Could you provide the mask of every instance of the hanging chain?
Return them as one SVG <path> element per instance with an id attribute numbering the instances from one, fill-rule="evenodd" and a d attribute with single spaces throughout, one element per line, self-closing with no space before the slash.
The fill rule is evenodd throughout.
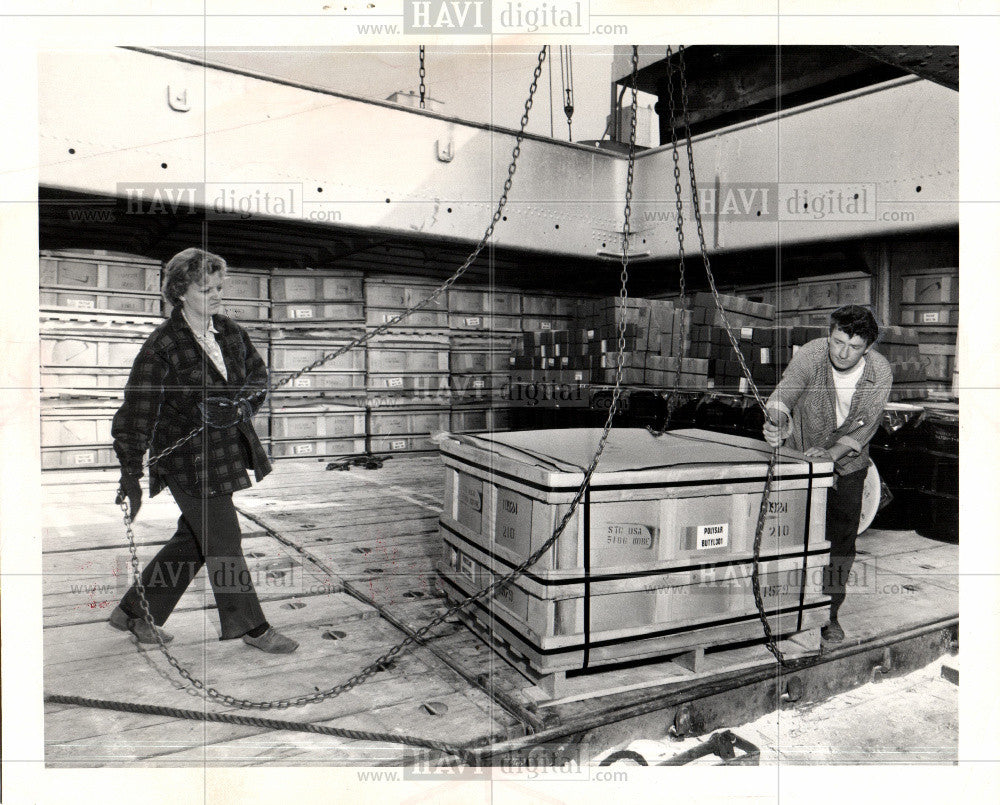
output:
<path id="1" fill-rule="evenodd" d="M 614 390 L 606 421 L 595 454 L 569 507 L 551 536 L 519 565 L 470 597 L 452 606 L 404 639 L 346 681 L 329 689 L 301 696 L 268 701 L 253 701 L 222 693 L 191 674 L 168 650 L 160 632 L 156 627 L 142 581 L 134 532 L 127 502 L 123 500 L 121 506 L 130 549 L 133 575 L 144 619 L 156 637 L 159 648 L 175 671 L 206 698 L 232 707 L 266 710 L 302 706 L 334 698 L 361 684 L 374 674 L 384 669 L 390 661 L 411 645 L 421 643 L 426 635 L 457 612 L 480 600 L 490 597 L 498 589 L 511 581 L 540 559 L 558 539 L 575 513 L 595 471 L 608 439 L 620 397 L 626 327 L 625 319 L 628 273 L 628 236 L 630 232 L 632 185 L 634 174 L 635 118 L 634 114 L 630 144 L 624 220 L 620 300 L 622 305 L 619 326 L 619 353 Z M 458 278 L 477 256 L 491 235 L 506 205 L 515 172 L 521 145 L 545 55 L 544 47 L 539 55 L 508 172 L 496 210 L 483 238 L 461 268 L 436 292 L 437 296 Z M 638 48 L 633 46 L 632 104 L 634 112 L 637 102 L 637 82 Z M 378 328 L 375 332 L 383 331 L 407 314 L 403 313 Z M 341 354 L 347 347 L 343 347 L 329 357 Z"/>
<path id="2" fill-rule="evenodd" d="M 696 224 L 702 258 L 712 294 L 725 327 L 726 332 L 748 384 L 751 393 L 769 421 L 771 419 L 740 348 L 721 301 L 710 266 L 699 203 L 695 172 L 688 102 L 687 81 L 683 55 L 684 47 L 679 45 L 678 52 L 682 102 L 682 110 L 686 141 L 693 213 Z"/>
<path id="3" fill-rule="evenodd" d="M 668 45 L 666 54 L 669 110 L 671 133 L 675 199 L 677 219 L 676 230 L 678 245 L 678 261 L 680 300 L 682 311 L 681 349 L 675 381 L 675 385 L 679 386 L 679 378 L 683 362 L 686 357 L 686 347 L 689 335 L 688 328 L 684 326 L 688 319 L 684 314 L 687 310 L 683 217 L 682 191 L 680 180 L 678 141 L 676 125 L 676 111 L 674 89 L 674 71 L 672 63 L 672 48 Z M 668 414 L 664 430 L 672 416 L 677 400 L 675 393 L 668 403 Z"/>
<path id="4" fill-rule="evenodd" d="M 686 73 L 683 54 L 684 46 L 678 46 L 678 68 L 680 76 L 683 121 L 686 141 L 693 213 L 697 228 L 702 259 L 713 296 L 730 342 L 753 395 L 768 422 L 773 421 L 752 377 L 722 304 L 711 270 L 701 216 L 697 190 L 690 123 Z M 759 574 L 759 560 L 767 506 L 770 495 L 779 448 L 775 446 L 771 452 L 754 538 L 751 582 L 756 608 L 764 630 L 767 647 L 783 668 L 789 665 L 777 644 L 768 621 L 760 589 Z"/>
<path id="5" fill-rule="evenodd" d="M 425 63 L 425 47 L 420 45 L 419 50 L 419 107 L 424 110 L 425 106 L 425 99 L 426 93 L 425 78 L 426 74 Z"/>
<path id="6" fill-rule="evenodd" d="M 678 259 L 679 273 L 680 301 L 683 307 L 687 307 L 686 292 L 684 238 L 683 221 L 682 189 L 680 182 L 681 171 L 679 165 L 678 141 L 676 125 L 676 114 L 674 88 L 673 82 L 674 76 L 674 70 L 671 62 L 672 54 L 672 48 L 668 46 L 666 52 L 666 57 L 668 96 L 672 149 L 674 184 L 677 219 L 676 229 L 679 255 Z M 684 80 L 682 71 L 681 80 Z"/>

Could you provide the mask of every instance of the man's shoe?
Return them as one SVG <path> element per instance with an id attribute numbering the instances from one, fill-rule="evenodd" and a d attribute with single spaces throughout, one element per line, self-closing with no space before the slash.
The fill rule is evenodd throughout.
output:
<path id="1" fill-rule="evenodd" d="M 824 642 L 831 643 L 841 643 L 845 638 L 845 632 L 838 622 L 835 620 L 830 622 L 827 626 L 822 627 L 821 632 L 821 637 Z"/>
<path id="2" fill-rule="evenodd" d="M 270 626 L 260 637 L 252 637 L 248 634 L 243 635 L 243 641 L 249 645 L 259 649 L 267 653 L 284 654 L 293 652 L 297 649 L 299 644 L 295 641 L 283 635 Z"/>
<path id="3" fill-rule="evenodd" d="M 159 642 L 156 636 L 158 632 L 164 643 L 172 642 L 172 635 L 157 627 L 152 627 L 143 619 L 129 617 L 119 606 L 112 612 L 108 622 L 115 628 L 122 631 L 130 631 L 140 643 L 154 644 Z"/>

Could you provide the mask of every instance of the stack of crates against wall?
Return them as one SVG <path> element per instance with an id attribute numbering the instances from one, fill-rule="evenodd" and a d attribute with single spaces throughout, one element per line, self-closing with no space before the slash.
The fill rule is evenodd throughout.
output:
<path id="1" fill-rule="evenodd" d="M 449 288 L 447 302 L 451 344 L 450 353 L 450 386 L 452 398 L 450 429 L 458 433 L 488 430 L 508 430 L 510 425 L 509 396 L 506 392 L 507 373 L 509 368 L 511 343 L 522 328 L 522 297 L 520 291 L 493 286 L 465 285 Z"/>
<path id="2" fill-rule="evenodd" d="M 364 407 L 333 404 L 324 400 L 320 405 L 308 399 L 297 400 L 289 398 L 273 399 L 270 422 L 271 449 L 274 459 L 299 458 L 320 458 L 324 459 L 362 454 L 366 452 L 366 412 Z"/>
<path id="3" fill-rule="evenodd" d="M 578 297 L 572 298 L 547 294 L 527 293 L 522 295 L 521 302 L 521 330 L 527 332 L 539 332 L 551 330 L 555 331 L 573 329 L 574 319 Z"/>
<path id="4" fill-rule="evenodd" d="M 39 296 L 39 324 L 41 423 L 41 465 L 44 470 L 113 467 L 119 465 L 111 447 L 111 419 L 120 405 L 133 361 L 146 337 L 162 320 L 159 290 L 161 263 L 138 256 L 95 250 L 40 251 Z"/>
<path id="5" fill-rule="evenodd" d="M 572 328 L 558 330 L 524 331 L 516 343 L 511 364 L 511 400 L 541 404 L 551 401 L 554 405 L 587 404 L 591 385 L 614 384 L 620 358 L 623 367 L 622 382 L 627 385 L 660 387 L 677 384 L 677 376 L 683 372 L 680 359 L 673 357 L 689 340 L 690 314 L 665 300 L 627 299 L 624 309 L 618 297 L 578 300 Z M 698 368 L 685 362 L 685 367 L 693 372 Z M 624 326 L 624 345 L 619 342 L 622 331 Z"/>
<path id="6" fill-rule="evenodd" d="M 418 278 L 396 275 L 366 275 L 364 282 L 365 323 L 368 328 L 374 328 L 384 324 L 432 296 L 439 284 Z M 443 291 L 439 296 L 419 309 L 412 312 L 392 327 L 390 332 L 403 331 L 421 332 L 425 329 L 447 331 L 449 324 L 447 293 Z"/>
<path id="7" fill-rule="evenodd" d="M 825 337 L 829 332 L 825 327 L 781 326 L 768 325 L 764 326 L 734 326 L 733 331 L 741 354 L 760 393 L 767 394 L 775 387 L 795 351 L 802 345 L 813 339 Z M 693 359 L 707 360 L 708 387 L 724 393 L 745 394 L 750 391 L 749 384 L 740 365 L 738 357 L 725 328 L 719 325 L 692 325 L 692 341 L 690 352 Z"/>
<path id="8" fill-rule="evenodd" d="M 521 331 L 521 293 L 515 290 L 474 285 L 467 286 L 453 286 L 447 292 L 447 300 L 449 324 L 452 333 L 515 334 Z"/>
<path id="9" fill-rule="evenodd" d="M 699 430 L 680 430 L 656 438 L 642 429 L 614 429 L 598 471 L 560 539 L 527 572 L 469 611 L 472 617 L 512 646 L 538 673 L 552 673 L 763 637 L 752 592 L 753 538 L 767 466 L 767 449 L 760 441 Z M 439 523 L 446 555 L 439 567 L 444 589 L 455 599 L 463 599 L 512 569 L 546 542 L 567 510 L 600 437 L 600 428 L 557 431 L 517 431 L 482 440 L 474 436 L 442 440 L 441 450 L 446 469 L 446 495 Z M 759 576 L 766 614 L 776 634 L 784 635 L 821 626 L 828 618 L 828 598 L 822 594 L 822 570 L 829 556 L 824 519 L 827 490 L 834 479 L 831 462 L 783 455 L 766 513 Z"/>
<path id="10" fill-rule="evenodd" d="M 141 257 L 98 250 L 40 251 L 40 291 L 39 306 L 41 311 L 76 311 L 120 315 L 158 316 L 161 312 L 160 281 L 161 263 Z"/>
<path id="11" fill-rule="evenodd" d="M 888 360 L 892 368 L 893 384 L 891 400 L 919 399 L 925 398 L 928 386 L 925 365 L 920 352 L 919 339 L 916 328 L 891 326 L 881 328 L 880 337 L 875 349 Z"/>
<path id="12" fill-rule="evenodd" d="M 430 436 L 450 430 L 451 397 L 449 387 L 449 331 L 426 328 L 419 330 L 392 330 L 388 333 L 371 337 L 368 342 L 366 375 L 369 451 L 376 453 L 405 453 L 437 449 Z"/>
<path id="13" fill-rule="evenodd" d="M 77 399 L 58 403 L 42 399 L 40 420 L 41 452 L 41 470 L 109 468 L 118 466 L 118 460 L 112 448 L 111 422 L 121 402 Z"/>
<path id="14" fill-rule="evenodd" d="M 956 355 L 958 316 L 958 268 L 938 268 L 903 275 L 900 311 L 900 324 L 914 328 L 919 340 L 919 349 L 924 365 L 929 387 L 938 389 L 950 386 L 957 394 L 957 372 Z"/>
<path id="15" fill-rule="evenodd" d="M 273 268 L 271 280 L 272 319 L 275 325 L 287 329 L 309 329 L 318 327 L 361 328 L 364 324 L 364 300 L 362 274 L 355 271 L 307 269 Z"/>
<path id="16" fill-rule="evenodd" d="M 486 338 L 459 335 L 453 330 L 449 339 L 449 379 L 451 403 L 450 430 L 455 433 L 508 430 L 510 426 L 509 370 L 513 338 L 499 333 Z"/>
<path id="17" fill-rule="evenodd" d="M 115 316 L 103 314 L 42 312 L 40 316 L 40 382 L 42 399 L 52 401 L 85 398 L 121 401 L 130 370 L 144 340 L 163 319 L 158 316 Z"/>
<path id="18" fill-rule="evenodd" d="M 783 283 L 773 296 L 777 320 L 781 325 L 820 326 L 828 324 L 830 314 L 839 307 L 855 304 L 865 306 L 871 306 L 871 276 L 862 272 L 847 272 L 800 280 L 796 283 Z M 754 294 L 747 294 L 742 288 L 739 292 L 752 298 L 765 295 L 758 288 Z"/>

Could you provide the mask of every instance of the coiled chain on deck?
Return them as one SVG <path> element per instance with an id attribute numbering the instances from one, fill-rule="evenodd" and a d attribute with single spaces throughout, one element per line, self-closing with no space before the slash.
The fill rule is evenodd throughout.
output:
<path id="1" fill-rule="evenodd" d="M 131 563 L 143 616 L 156 638 L 158 647 L 173 668 L 199 692 L 209 699 L 237 708 L 266 710 L 308 705 L 336 697 L 361 684 L 374 674 L 384 669 L 390 661 L 410 646 L 421 642 L 425 636 L 456 613 L 476 602 L 492 596 L 496 590 L 510 582 L 539 560 L 560 537 L 576 510 L 591 480 L 607 442 L 620 398 L 624 357 L 631 206 L 635 148 L 635 114 L 637 106 L 638 49 L 633 46 L 632 63 L 632 121 L 628 162 L 628 173 L 624 214 L 620 299 L 621 305 L 618 333 L 619 352 L 614 390 L 601 437 L 593 458 L 569 507 L 551 536 L 519 565 L 473 595 L 447 609 L 390 649 L 349 679 L 326 690 L 300 696 L 268 701 L 251 701 L 220 692 L 192 675 L 168 650 L 161 633 L 156 627 L 142 583 L 135 538 L 126 500 L 121 503 L 131 556 Z M 520 131 L 497 208 L 483 238 L 472 255 L 455 274 L 430 297 L 419 305 L 387 322 L 374 332 L 383 331 L 437 296 L 453 283 L 469 265 L 491 235 L 507 201 L 520 151 L 521 140 L 526 126 L 545 53 L 544 48 L 540 53 L 522 118 Z M 294 375 L 298 376 L 326 361 L 322 359 Z M 351 347 L 346 345 L 325 358 L 329 360 Z M 460 753 L 461 749 L 455 746 L 454 751 Z"/>
<path id="2" fill-rule="evenodd" d="M 696 225 L 702 259 L 712 294 L 727 334 L 752 394 L 763 413 L 766 421 L 774 423 L 761 397 L 724 309 L 714 279 L 707 250 L 699 202 L 695 172 L 689 110 L 686 73 L 684 65 L 684 46 L 678 46 L 678 69 L 680 76 L 683 122 L 686 142 L 693 214 Z M 760 588 L 759 575 L 759 559 L 768 502 L 770 495 L 779 448 L 772 448 L 755 531 L 751 581 L 754 600 L 765 635 L 767 648 L 784 668 L 789 665 L 778 647 L 767 617 Z M 671 52 L 669 46 L 667 51 L 668 63 Z"/>

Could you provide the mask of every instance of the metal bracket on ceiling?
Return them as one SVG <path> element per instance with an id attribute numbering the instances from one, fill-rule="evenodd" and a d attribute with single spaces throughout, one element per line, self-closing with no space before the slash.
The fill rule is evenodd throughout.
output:
<path id="1" fill-rule="evenodd" d="M 185 112 L 190 111 L 187 88 L 177 88 L 167 85 L 167 101 L 171 109 L 180 112 Z"/>

